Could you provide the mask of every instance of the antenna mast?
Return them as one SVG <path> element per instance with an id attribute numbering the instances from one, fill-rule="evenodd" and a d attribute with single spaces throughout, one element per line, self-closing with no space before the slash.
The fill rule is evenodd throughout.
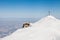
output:
<path id="1" fill-rule="evenodd" d="M 49 17 L 51 14 L 49 10 L 48 12 L 49 14 L 48 13 Z"/>

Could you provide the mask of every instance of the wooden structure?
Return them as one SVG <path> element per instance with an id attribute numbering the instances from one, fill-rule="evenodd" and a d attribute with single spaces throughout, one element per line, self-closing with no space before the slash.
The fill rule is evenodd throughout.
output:
<path id="1" fill-rule="evenodd" d="M 24 23 L 23 26 L 23 28 L 26 28 L 30 26 L 30 23 Z"/>

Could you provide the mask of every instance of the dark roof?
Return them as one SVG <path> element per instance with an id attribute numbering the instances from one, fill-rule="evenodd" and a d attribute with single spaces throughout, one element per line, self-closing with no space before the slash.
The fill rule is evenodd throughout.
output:
<path id="1" fill-rule="evenodd" d="M 29 23 L 25 23 L 22 25 L 31 25 Z"/>

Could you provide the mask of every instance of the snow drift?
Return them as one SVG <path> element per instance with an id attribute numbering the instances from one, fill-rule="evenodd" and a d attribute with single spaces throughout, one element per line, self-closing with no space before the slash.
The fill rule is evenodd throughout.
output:
<path id="1" fill-rule="evenodd" d="M 46 17 L 45 17 L 38 21 L 32 24 L 32 26 L 28 28 L 18 29 L 17 31 L 10 35 L 2 39 L 3 40 L 60 40 L 60 20 L 59 20 L 52 16 L 48 16 Z"/>

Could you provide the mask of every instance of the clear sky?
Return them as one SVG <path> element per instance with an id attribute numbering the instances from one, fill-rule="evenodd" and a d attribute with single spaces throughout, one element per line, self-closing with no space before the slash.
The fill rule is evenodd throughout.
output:
<path id="1" fill-rule="evenodd" d="M 50 10 L 51 11 L 51 15 L 56 16 L 54 17 L 60 18 L 60 0 L 0 0 L 0 18 L 40 18 L 44 16 L 48 15 L 48 11 Z"/>

